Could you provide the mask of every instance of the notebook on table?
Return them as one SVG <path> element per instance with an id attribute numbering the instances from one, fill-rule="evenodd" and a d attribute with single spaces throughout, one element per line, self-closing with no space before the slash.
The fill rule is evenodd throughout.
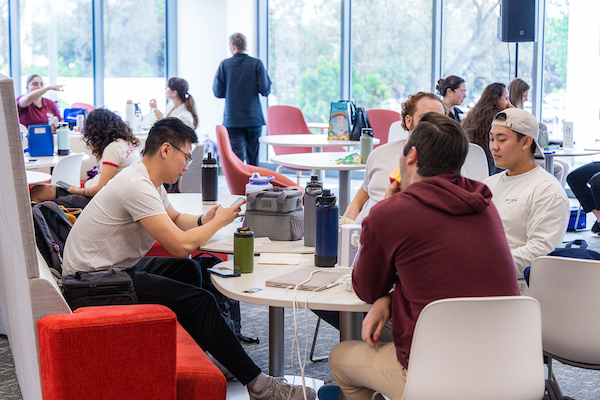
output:
<path id="1" fill-rule="evenodd" d="M 318 291 L 326 289 L 329 284 L 334 284 L 337 279 L 341 278 L 343 274 L 341 272 L 320 270 L 314 274 L 309 281 L 298 286 L 298 290 L 312 291 L 316 290 Z M 300 269 L 270 279 L 265 282 L 265 285 L 269 287 L 279 287 L 284 288 L 291 287 L 292 289 L 297 285 L 307 280 L 314 270 Z"/>

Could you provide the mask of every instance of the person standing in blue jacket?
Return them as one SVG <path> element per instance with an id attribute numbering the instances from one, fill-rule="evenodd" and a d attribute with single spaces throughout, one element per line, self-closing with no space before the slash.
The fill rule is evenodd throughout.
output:
<path id="1" fill-rule="evenodd" d="M 270 92 L 271 81 L 261 60 L 249 56 L 245 53 L 247 40 L 242 33 L 233 33 L 229 39 L 231 52 L 233 56 L 221 62 L 214 80 L 213 91 L 217 98 L 225 98 L 225 105 L 223 125 L 228 129 L 230 141 L 234 152 L 241 160 L 253 165 L 258 165 L 259 138 L 265 121 L 263 115 L 258 95 L 268 96 Z"/>

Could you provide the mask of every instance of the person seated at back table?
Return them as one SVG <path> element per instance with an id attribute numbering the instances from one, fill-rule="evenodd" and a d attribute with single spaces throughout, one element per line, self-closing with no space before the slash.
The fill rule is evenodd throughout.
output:
<path id="1" fill-rule="evenodd" d="M 44 125 L 49 123 L 48 118 L 48 113 L 57 117 L 59 121 L 63 121 L 60 113 L 54 101 L 41 97 L 47 92 L 51 90 L 56 91 L 63 91 L 63 85 L 57 85 L 45 86 L 42 78 L 38 75 L 34 74 L 29 76 L 26 82 L 27 94 L 18 97 L 16 100 L 20 123 L 28 128 L 31 125 Z"/>
<path id="2" fill-rule="evenodd" d="M 398 167 L 399 156 L 406 140 L 399 140 L 390 142 L 378 147 L 369 155 L 366 166 L 363 184 L 358 190 L 355 196 L 345 211 L 344 216 L 359 223 L 367 216 L 371 208 L 384 197 L 385 192 L 390 182 L 389 178 L 392 171 Z M 402 104 L 402 127 L 410 133 L 418 123 L 422 116 L 428 112 L 435 112 L 444 114 L 445 110 L 442 103 L 438 97 L 431 93 L 419 92 L 408 97 L 407 101 Z"/>
<path id="3" fill-rule="evenodd" d="M 596 218 L 596 221 L 591 228 L 591 232 L 596 234 L 600 233 L 600 204 L 600 162 L 597 161 L 583 165 L 571 172 L 567 177 L 567 181 L 573 193 L 583 208 L 586 213 L 593 213 Z"/>
<path id="4" fill-rule="evenodd" d="M 410 362 L 410 351 L 415 325 L 421 311 L 430 302 L 445 298 L 477 296 L 510 296 L 519 294 L 512 260 L 499 216 L 492 202 L 492 195 L 484 184 L 459 176 L 470 145 L 463 130 L 453 119 L 434 113 L 429 113 L 424 116 L 408 138 L 400 157 L 401 183 L 399 192 L 375 205 L 363 223 L 361 238 L 362 248 L 352 275 L 353 287 L 359 298 L 373 305 L 363 322 L 362 331 L 363 341 L 344 341 L 334 347 L 329 356 L 329 364 L 336 382 L 349 400 L 371 399 L 374 393 L 378 392 L 392 399 L 402 399 Z M 393 343 L 379 343 L 381 332 L 391 316 Z"/>
<path id="5" fill-rule="evenodd" d="M 63 275 L 73 274 L 79 271 L 92 271 L 112 269 L 125 271 L 131 276 L 139 303 L 161 304 L 170 308 L 177 316 L 179 322 L 200 346 L 230 371 L 248 390 L 251 400 L 264 399 L 304 399 L 303 388 L 289 384 L 282 379 L 267 376 L 253 363 L 220 313 L 214 296 L 208 291 L 201 288 L 202 278 L 200 267 L 195 260 L 185 258 L 204 244 L 220 229 L 233 221 L 239 215 L 241 203 L 229 208 L 215 206 L 202 216 L 179 213 L 170 203 L 163 184 L 174 182 L 184 174 L 192 160 L 190 153 L 193 145 L 198 139 L 194 131 L 177 118 L 165 118 L 155 123 L 149 132 L 142 161 L 131 166 L 117 175 L 93 198 L 74 225 L 67 239 L 64 254 Z M 144 257 L 156 240 L 169 252 L 179 258 Z M 308 387 L 307 399 L 314 400 L 316 392 Z"/>
<path id="6" fill-rule="evenodd" d="M 74 187 L 67 189 L 54 185 L 43 184 L 34 186 L 30 192 L 31 200 L 37 203 L 50 200 L 69 208 L 84 208 L 91 200 L 93 196 L 97 193 L 116 175 L 125 168 L 140 161 L 140 153 L 138 149 L 140 142 L 133 134 L 129 126 L 124 123 L 122 119 L 110 110 L 103 108 L 99 108 L 91 112 L 86 119 L 83 131 L 83 138 L 87 146 L 98 161 L 98 174 L 85 182 L 84 188 Z"/>
<path id="7" fill-rule="evenodd" d="M 511 251 L 521 293 L 525 292 L 527 287 L 524 277 L 524 270 L 538 257 L 546 255 L 561 244 L 568 225 L 570 206 L 566 193 L 556 178 L 535 162 L 535 156 L 544 156 L 538 144 L 538 123 L 535 117 L 527 111 L 516 108 L 508 108 L 496 114 L 491 124 L 489 147 L 496 166 L 505 170 L 487 178 L 483 181 L 491 190 L 494 203 L 498 210 Z"/>

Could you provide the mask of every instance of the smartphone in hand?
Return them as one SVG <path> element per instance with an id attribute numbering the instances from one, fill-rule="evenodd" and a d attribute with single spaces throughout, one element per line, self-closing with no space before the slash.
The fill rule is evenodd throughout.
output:
<path id="1" fill-rule="evenodd" d="M 56 182 L 58 186 L 62 187 L 66 189 L 70 189 L 72 186 L 72 185 L 63 181 L 60 180 Z"/>
<path id="2" fill-rule="evenodd" d="M 231 205 L 230 207 L 232 207 L 236 206 L 243 201 L 246 200 L 245 197 L 238 197 Z"/>
<path id="3" fill-rule="evenodd" d="M 214 267 L 206 269 L 212 274 L 214 274 L 218 276 L 226 278 L 233 277 L 237 277 L 241 275 L 241 273 L 225 267 Z"/>

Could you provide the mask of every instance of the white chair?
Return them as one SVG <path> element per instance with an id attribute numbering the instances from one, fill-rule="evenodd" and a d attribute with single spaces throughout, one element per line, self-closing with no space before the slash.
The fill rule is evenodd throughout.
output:
<path id="1" fill-rule="evenodd" d="M 80 174 L 84 153 L 77 153 L 66 156 L 59 161 L 54 168 L 52 173 L 51 184 L 55 185 L 59 180 L 77 187 L 81 187 Z"/>
<path id="2" fill-rule="evenodd" d="M 475 400 L 540 400 L 544 394 L 544 374 L 541 337 L 541 318 L 539 305 L 535 299 L 524 296 L 504 296 L 443 299 L 428 304 L 422 311 L 416 323 L 411 349 L 407 379 L 403 400 L 447 400 L 452 399 Z"/>
<path id="3" fill-rule="evenodd" d="M 387 143 L 398 140 L 403 140 L 407 139 L 408 135 L 407 131 L 403 129 L 402 125 L 402 121 L 395 121 L 390 125 Z"/>
<path id="4" fill-rule="evenodd" d="M 585 369 L 600 370 L 600 318 L 598 312 L 600 305 L 600 261 L 562 257 L 542 256 L 533 261 L 531 268 L 529 295 L 539 301 L 542 314 L 542 337 L 544 354 L 549 357 L 548 368 L 548 379 L 553 393 L 549 393 L 551 400 L 563 397 L 552 370 L 552 360 L 555 359 L 565 364 Z"/>
<path id="5" fill-rule="evenodd" d="M 178 181 L 178 188 L 181 193 L 202 193 L 202 168 L 204 153 L 204 145 L 199 144 L 191 152 L 193 163 L 188 168 L 188 169 Z"/>
<path id="6" fill-rule="evenodd" d="M 489 172 L 487 158 L 483 149 L 476 144 L 470 143 L 468 153 L 462 168 L 461 169 L 461 175 L 467 178 L 481 182 L 489 176 Z"/>

